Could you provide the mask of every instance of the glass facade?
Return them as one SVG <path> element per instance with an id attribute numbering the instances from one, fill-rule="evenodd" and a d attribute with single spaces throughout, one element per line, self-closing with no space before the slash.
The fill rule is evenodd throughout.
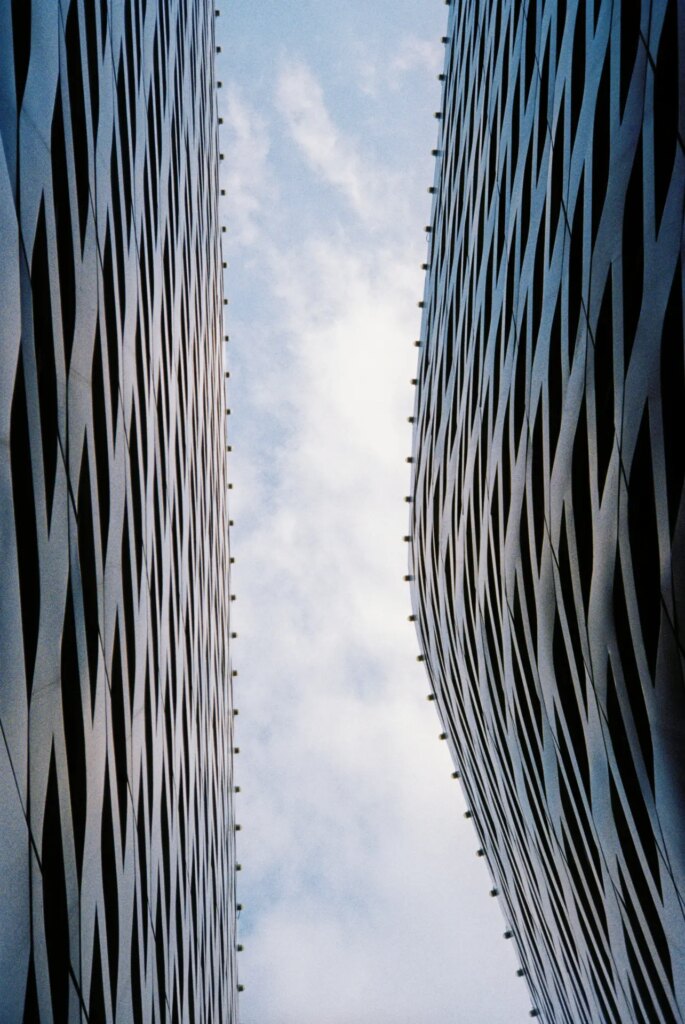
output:
<path id="1" fill-rule="evenodd" d="M 3 578 L 0 588 L 0 1016 L 3 1022 L 214 1022 L 236 1020 L 234 851 L 229 553 L 227 525 L 217 122 L 214 71 L 214 6 L 199 0 L 0 0 L 0 556 Z"/>
<path id="2" fill-rule="evenodd" d="M 613 0 L 474 0 L 450 4 L 439 140 L 414 415 L 410 575 L 421 650 L 475 826 L 532 994 L 534 1015 L 547 1022 L 679 1022 L 685 1020 L 685 501 L 685 381 L 683 327 L 683 214 L 685 194 L 685 8 L 675 0 L 618 3 Z"/>

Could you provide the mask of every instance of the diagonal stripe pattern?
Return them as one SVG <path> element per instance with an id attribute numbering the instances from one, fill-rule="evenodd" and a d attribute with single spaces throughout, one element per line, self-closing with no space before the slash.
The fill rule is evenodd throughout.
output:
<path id="1" fill-rule="evenodd" d="M 533 1014 L 550 1024 L 592 1022 L 671 1024 L 685 1020 L 685 833 L 684 822 L 685 667 L 685 382 L 683 328 L 683 215 L 685 192 L 685 11 L 678 1 L 620 3 L 615 0 L 468 0 L 450 5 L 444 91 L 415 405 L 411 578 L 420 644 L 476 828 L 534 999 Z"/>
<path id="2" fill-rule="evenodd" d="M 230 597 L 226 493 L 217 132 L 214 69 L 214 9 L 204 0 L 3 0 L 0 4 L 0 351 L 0 852 L 0 1018 L 4 1023 L 235 1021 L 235 925 L 231 667 L 228 648 Z"/>

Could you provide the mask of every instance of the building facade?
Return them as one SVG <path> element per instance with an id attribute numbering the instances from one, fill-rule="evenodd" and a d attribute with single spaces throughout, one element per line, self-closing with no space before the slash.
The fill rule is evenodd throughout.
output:
<path id="1" fill-rule="evenodd" d="M 205 0 L 0 0 L 0 563 L 0 1019 L 4 1024 L 48 1022 L 219 1022 L 236 1020 L 235 925 L 229 555 L 227 526 L 217 123 L 214 71 L 214 7 Z"/>
<path id="2" fill-rule="evenodd" d="M 685 477 L 685 377 L 683 331 L 683 218 L 685 191 L 685 8 L 675 0 L 618 3 L 613 0 L 468 0 L 450 5 L 440 129 L 415 406 L 411 565 L 412 592 L 421 648 L 466 797 L 533 999 L 532 1014 L 550 1023 L 671 1024 L 685 1020 Z"/>

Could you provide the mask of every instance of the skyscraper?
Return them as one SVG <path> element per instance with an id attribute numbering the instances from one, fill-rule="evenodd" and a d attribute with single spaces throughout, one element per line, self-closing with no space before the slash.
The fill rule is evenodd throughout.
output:
<path id="1" fill-rule="evenodd" d="M 214 7 L 204 0 L 20 0 L 0 5 L 0 558 L 0 1017 L 3 1022 L 213 1022 L 235 1020 L 235 930 L 229 555 L 227 527 L 217 131 L 214 68 Z"/>
<path id="2" fill-rule="evenodd" d="M 672 1022 L 685 1020 L 685 626 L 685 379 L 683 333 L 683 274 L 685 9 L 677 1 L 620 3 L 609 0 L 487 0 L 450 4 L 434 198 L 415 405 L 411 572 L 420 643 L 473 820 L 532 994 L 534 1015 L 548 1022 Z"/>

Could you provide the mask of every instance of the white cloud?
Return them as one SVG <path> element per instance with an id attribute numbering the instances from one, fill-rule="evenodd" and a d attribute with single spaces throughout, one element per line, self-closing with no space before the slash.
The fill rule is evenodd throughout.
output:
<path id="1" fill-rule="evenodd" d="M 428 74 L 435 74 L 435 70 L 441 57 L 439 43 L 415 37 L 406 37 L 397 53 L 390 62 L 390 78 L 399 84 L 399 77 L 410 72 L 418 71 Z"/>
<path id="2" fill-rule="evenodd" d="M 255 494 L 241 487 L 237 536 L 241 631 L 239 695 L 250 822 L 240 839 L 244 876 L 260 905 L 249 925 L 243 975 L 251 994 L 244 997 L 244 1024 L 425 1024 L 453 1019 L 457 999 L 462 1019 L 488 1024 L 515 1019 L 510 1005 L 498 1013 L 493 996 L 501 968 L 490 951 L 504 927 L 494 904 L 489 908 L 490 932 L 481 923 L 490 880 L 474 855 L 477 842 L 471 825 L 461 819 L 462 805 L 432 707 L 423 700 L 428 688 L 409 623 L 402 536 L 406 529 L 406 455 L 411 441 L 405 418 L 410 407 L 417 280 L 397 255 L 392 259 L 378 248 L 360 253 L 343 233 L 309 239 L 271 259 L 272 286 L 283 308 L 278 330 L 292 340 L 292 365 L 273 369 L 259 386 L 277 404 L 296 380 L 298 397 L 291 407 L 292 442 L 277 455 L 275 500 L 267 516 L 256 514 Z M 239 482 L 249 449 L 239 457 L 236 473 Z M 470 920 L 469 950 L 460 934 Z"/>
<path id="3" fill-rule="evenodd" d="M 290 62 L 282 67 L 276 82 L 276 104 L 292 137 L 309 166 L 330 186 L 339 191 L 355 213 L 369 226 L 377 226 L 387 220 L 389 212 L 396 210 L 403 194 L 396 174 L 375 165 L 371 160 L 364 158 L 357 143 L 341 132 L 332 119 L 325 102 L 321 86 L 304 63 Z"/>
<path id="4" fill-rule="evenodd" d="M 402 535 L 406 533 L 409 429 L 418 310 L 420 225 L 426 213 L 379 199 L 374 210 L 367 203 L 384 176 L 338 129 L 326 107 L 320 83 L 303 65 L 289 65 L 278 77 L 277 108 L 257 119 L 235 92 L 229 93 L 230 132 L 226 147 L 236 202 L 246 195 L 250 214 L 240 223 L 241 246 L 234 243 L 232 396 L 235 472 L 236 615 L 240 638 L 235 647 L 240 786 L 240 900 L 247 905 L 241 921 L 242 1024 L 437 1024 L 460 1018 L 472 1024 L 507 1024 L 525 1015 L 526 993 L 501 998 L 503 969 L 513 976 L 515 965 L 498 908 L 487 895 L 489 882 L 472 825 L 461 818 L 463 806 L 433 707 L 424 700 L 428 687 L 411 625 Z M 326 210 L 321 184 L 337 189 L 359 216 L 300 233 L 283 210 L 276 223 L 268 216 L 272 194 L 288 187 L 276 174 L 269 135 L 280 112 L 293 142 L 313 173 L 312 204 Z M 254 162 L 249 150 L 253 135 L 259 147 Z"/>
<path id="5" fill-rule="evenodd" d="M 231 139 L 230 153 L 222 163 L 221 172 L 221 185 L 227 192 L 224 208 L 228 215 L 235 242 L 242 247 L 250 247 L 256 243 L 259 232 L 259 222 L 264 218 L 266 206 L 273 208 L 278 198 L 277 184 L 268 166 L 270 146 L 266 121 L 254 108 L 247 103 L 236 85 L 229 83 L 222 111 L 226 137 Z"/>
<path id="6" fill-rule="evenodd" d="M 359 40 L 356 46 L 354 79 L 359 89 L 366 95 L 381 102 L 386 100 L 389 92 L 394 93 L 404 88 L 408 76 L 416 74 L 431 77 L 436 74 L 442 58 L 441 45 L 437 39 L 429 40 L 412 35 L 403 38 L 389 58 L 384 54 L 379 55 L 376 49 L 363 40 Z"/>

